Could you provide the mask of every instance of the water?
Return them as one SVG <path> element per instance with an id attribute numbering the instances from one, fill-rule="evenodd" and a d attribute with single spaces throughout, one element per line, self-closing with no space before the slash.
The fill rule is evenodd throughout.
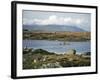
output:
<path id="1" fill-rule="evenodd" d="M 24 49 L 27 45 L 28 48 L 38 49 L 42 49 L 46 50 L 50 52 L 63 53 L 64 53 L 71 49 L 75 49 L 78 53 L 88 52 L 92 51 L 90 49 L 90 41 L 82 42 L 70 42 L 56 41 L 42 40 L 23 40 L 23 45 Z"/>

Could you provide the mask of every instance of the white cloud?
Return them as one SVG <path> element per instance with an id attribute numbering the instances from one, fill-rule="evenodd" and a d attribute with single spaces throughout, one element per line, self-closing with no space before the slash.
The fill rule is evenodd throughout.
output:
<path id="1" fill-rule="evenodd" d="M 57 18 L 57 16 L 53 15 L 51 16 L 49 16 L 49 20 L 56 20 Z"/>
<path id="2" fill-rule="evenodd" d="M 57 17 L 56 15 L 52 15 L 50 16 L 46 19 L 37 19 L 29 20 L 25 19 L 24 22 L 24 24 L 32 24 L 45 25 L 55 24 L 58 25 L 78 25 L 82 23 L 82 19 L 76 19 L 69 17 Z"/>
<path id="3" fill-rule="evenodd" d="M 80 24 L 82 21 L 82 19 L 77 19 L 76 22 L 76 24 Z"/>

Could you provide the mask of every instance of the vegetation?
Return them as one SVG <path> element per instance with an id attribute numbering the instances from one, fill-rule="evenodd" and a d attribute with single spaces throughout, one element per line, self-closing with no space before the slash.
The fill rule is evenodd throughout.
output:
<path id="1" fill-rule="evenodd" d="M 26 48 L 24 49 L 23 50 L 23 69 L 34 69 L 53 68 L 68 67 L 74 67 L 89 66 L 91 65 L 91 56 L 90 58 L 91 53 L 89 52 L 87 52 L 81 55 L 76 54 L 76 50 L 72 49 L 67 52 L 65 53 L 67 54 L 58 54 L 53 52 L 49 52 L 45 50 L 41 49 L 37 49 L 35 50 L 30 48 Z M 37 31 L 31 32 L 33 31 L 27 31 L 29 30 L 25 29 L 23 31 L 23 39 L 36 40 L 52 40 L 67 41 L 86 41 L 91 40 L 90 37 L 91 37 L 91 33 L 89 32 L 49 32 Z"/>
<path id="2" fill-rule="evenodd" d="M 37 40 L 35 39 L 42 40 L 53 40 L 66 41 L 85 41 L 90 40 L 90 32 L 41 32 L 39 31 L 35 32 L 37 31 L 31 32 L 30 32 L 26 30 L 24 30 L 23 35 L 23 39 L 28 39 Z"/>
<path id="3" fill-rule="evenodd" d="M 26 48 L 28 49 L 23 49 L 23 69 L 34 69 L 49 68 L 53 68 L 68 67 L 75 67 L 86 66 L 90 66 L 91 65 L 90 62 L 90 56 L 88 55 L 89 56 L 85 55 L 86 56 L 75 54 L 71 54 L 73 53 L 69 54 L 71 53 L 65 54 L 58 54 L 46 51 L 47 50 L 40 49 L 32 50 L 34 49 L 30 49 Z"/>

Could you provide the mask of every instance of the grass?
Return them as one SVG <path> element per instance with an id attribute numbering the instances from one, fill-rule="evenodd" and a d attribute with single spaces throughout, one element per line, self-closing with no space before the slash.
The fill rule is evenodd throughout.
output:
<path id="1" fill-rule="evenodd" d="M 90 66 L 91 64 L 91 59 L 88 55 L 88 58 L 80 55 L 74 54 L 57 54 L 46 51 L 47 50 L 37 49 L 36 50 L 29 52 L 31 51 L 27 51 L 31 49 L 28 49 L 26 52 L 24 49 L 23 52 L 24 52 L 23 57 L 23 69 L 34 69 L 49 68 L 53 68 L 68 67 L 75 67 Z"/>
<path id="2" fill-rule="evenodd" d="M 23 69 L 34 69 L 49 68 L 53 68 L 68 67 L 77 67 L 90 66 L 91 64 L 91 56 L 90 58 L 91 53 L 89 52 L 84 55 L 70 54 L 70 52 L 67 54 L 58 54 L 46 51 L 47 50 L 40 49 L 36 49 L 36 50 L 25 48 L 27 49 L 23 49 Z M 23 33 L 23 39 L 26 40 L 24 39 L 33 40 L 52 40 L 67 41 L 86 41 L 91 40 L 91 33 L 89 32 L 41 32 L 37 31 L 31 32 L 27 30 L 24 30 Z M 76 54 L 76 51 L 75 52 Z"/>
<path id="3" fill-rule="evenodd" d="M 28 32 L 24 31 L 23 34 L 23 39 L 27 39 L 36 40 L 53 40 L 66 41 L 86 41 L 90 40 L 90 34 L 92 33 L 88 32 L 32 32 L 26 31 Z"/>

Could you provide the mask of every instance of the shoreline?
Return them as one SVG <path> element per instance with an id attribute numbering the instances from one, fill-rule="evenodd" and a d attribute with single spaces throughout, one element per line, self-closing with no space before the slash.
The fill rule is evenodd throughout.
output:
<path id="1" fill-rule="evenodd" d="M 92 40 L 77 40 L 79 41 L 71 40 L 65 40 L 67 41 L 63 40 L 52 40 L 40 39 L 22 39 L 25 40 L 39 40 L 43 41 L 41 40 L 48 41 L 57 41 L 61 42 L 59 41 L 64 42 L 88 42 Z"/>
<path id="2" fill-rule="evenodd" d="M 47 50 L 38 49 L 33 51 L 30 49 L 28 50 L 27 48 L 26 51 L 23 51 L 23 69 L 37 69 L 44 68 L 42 69 L 47 68 L 53 68 L 68 67 L 73 67 L 86 66 L 90 66 L 91 64 L 91 56 L 87 55 L 77 55 L 76 50 L 72 50 L 67 53 L 69 54 L 65 53 L 67 54 L 58 54 L 46 51 Z"/>
<path id="3" fill-rule="evenodd" d="M 23 32 L 23 39 L 33 40 L 37 39 L 38 40 L 53 40 L 66 41 L 84 41 L 91 40 L 91 35 L 90 37 L 91 33 L 92 32 Z"/>
<path id="4" fill-rule="evenodd" d="M 46 52 L 57 54 L 55 55 L 60 55 L 69 54 L 67 53 L 69 50 L 73 50 L 71 49 L 70 49 L 65 52 L 58 52 L 48 51 Z M 25 51 L 31 50 L 31 52 L 34 52 L 35 50 L 39 50 L 39 49 L 27 48 L 28 47 L 24 48 L 23 47 L 23 51 L 27 50 Z M 87 53 L 91 53 L 87 51 L 88 52 L 77 52 L 76 50 L 76 55 L 85 55 Z M 40 49 L 42 50 L 47 51 L 44 49 Z"/>

